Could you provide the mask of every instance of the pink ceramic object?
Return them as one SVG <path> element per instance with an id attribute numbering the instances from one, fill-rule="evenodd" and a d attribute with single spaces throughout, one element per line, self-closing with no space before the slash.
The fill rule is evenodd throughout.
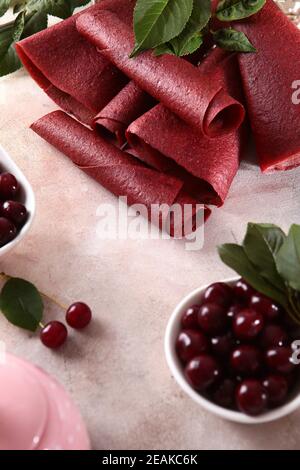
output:
<path id="1" fill-rule="evenodd" d="M 1 385 L 0 400 L 0 450 L 90 450 L 90 445 L 88 436 L 85 426 L 78 410 L 69 396 L 59 383 L 40 369 L 25 361 L 8 354 L 0 364 L 0 381 Z"/>

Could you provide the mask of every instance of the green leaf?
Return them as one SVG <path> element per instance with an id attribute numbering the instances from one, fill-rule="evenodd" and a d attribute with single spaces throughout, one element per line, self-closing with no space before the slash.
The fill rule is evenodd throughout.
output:
<path id="1" fill-rule="evenodd" d="M 292 289 L 300 291 L 300 225 L 293 224 L 290 229 L 288 236 L 281 247 L 277 254 L 276 259 L 276 263 L 278 271 Z"/>
<path id="2" fill-rule="evenodd" d="M 0 17 L 4 15 L 7 11 L 9 9 L 11 0 L 0 0 Z"/>
<path id="3" fill-rule="evenodd" d="M 67 0 L 28 0 L 26 3 L 26 12 L 28 13 L 39 12 L 43 12 L 60 18 L 65 19 L 72 15 L 74 9 L 71 4 L 71 2 Z"/>
<path id="4" fill-rule="evenodd" d="M 249 223 L 247 229 L 245 238 L 243 242 L 243 248 L 248 258 L 256 268 L 261 276 L 266 279 L 274 286 L 284 292 L 285 292 L 285 284 L 282 278 L 279 274 L 277 270 L 275 258 L 286 237 L 285 233 L 277 226 L 272 224 L 261 224 Z"/>
<path id="5" fill-rule="evenodd" d="M 220 257 L 225 264 L 231 268 L 247 281 L 252 287 L 261 293 L 271 298 L 280 304 L 285 308 L 288 309 L 288 301 L 286 295 L 281 292 L 266 280 L 260 276 L 258 271 L 248 258 L 243 247 L 236 244 L 224 244 L 218 247 L 218 250 Z"/>
<path id="6" fill-rule="evenodd" d="M 244 33 L 237 31 L 232 28 L 221 29 L 213 32 L 213 36 L 215 41 L 218 46 L 224 49 L 229 51 L 240 52 L 256 52 L 256 50 L 250 42 Z"/>
<path id="7" fill-rule="evenodd" d="M 216 15 L 219 20 L 224 21 L 232 21 L 242 19 L 251 16 L 256 13 L 261 9 L 262 9 L 266 2 L 266 0 L 221 0 L 218 4 L 216 11 Z"/>
<path id="8" fill-rule="evenodd" d="M 21 38 L 24 28 L 25 24 L 25 12 L 21 12 L 17 17 L 11 27 L 0 31 L 0 77 L 8 74 L 13 72 L 17 70 L 21 67 L 21 63 L 16 53 L 14 48 L 14 44 Z"/>
<path id="9" fill-rule="evenodd" d="M 159 56 L 165 54 L 169 54 L 173 55 L 175 54 L 173 48 L 172 48 L 170 43 L 168 42 L 169 43 L 165 43 L 158 46 L 154 49 L 154 54 L 155 56 Z"/>
<path id="10" fill-rule="evenodd" d="M 18 278 L 11 278 L 4 286 L 0 295 L 0 308 L 3 313 L 9 322 L 19 327 L 32 331 L 36 330 L 42 318 L 43 312 L 43 304 L 41 296 L 35 286 L 29 282 Z"/>
<path id="11" fill-rule="evenodd" d="M 137 0 L 134 11 L 134 20 L 135 46 L 130 56 L 133 57 L 139 52 L 145 50 L 154 48 L 161 44 L 165 43 L 177 36 L 182 32 L 191 15 L 193 6 L 193 0 Z"/>
<path id="12" fill-rule="evenodd" d="M 207 25 L 211 17 L 211 0 L 194 0 L 194 4 L 191 16 L 181 34 L 170 41 L 172 47 L 174 51 L 177 56 L 183 56 L 195 52 L 201 45 L 203 41 L 203 36 L 201 32 Z"/>
<path id="13" fill-rule="evenodd" d="M 23 31 L 22 38 L 22 39 L 26 37 L 30 36 L 42 30 L 47 28 L 48 24 L 48 17 L 46 13 L 40 12 L 34 12 L 26 18 L 25 26 Z"/>
<path id="14" fill-rule="evenodd" d="M 183 56 L 191 54 L 197 50 L 199 49 L 203 42 L 203 37 L 200 31 L 191 36 L 182 43 L 175 42 L 174 44 L 172 43 L 173 48 L 175 52 L 175 55 L 180 57 Z"/>

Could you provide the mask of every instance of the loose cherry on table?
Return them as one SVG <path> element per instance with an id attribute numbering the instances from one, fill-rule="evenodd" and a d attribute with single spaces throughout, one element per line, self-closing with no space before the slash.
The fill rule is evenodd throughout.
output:
<path id="1" fill-rule="evenodd" d="M 71 305 L 68 309 L 66 313 L 66 320 L 69 325 L 70 326 L 75 329 L 82 329 L 86 327 L 90 322 L 92 317 L 92 313 L 91 310 L 88 305 L 82 302 L 76 302 Z"/>
<path id="2" fill-rule="evenodd" d="M 285 403 L 295 384 L 296 367 L 291 361 L 292 350 L 290 346 L 293 340 L 286 321 L 287 316 L 282 308 L 272 300 L 256 291 L 244 280 L 240 279 L 232 287 L 222 283 L 215 283 L 208 287 L 197 304 L 189 307 L 183 314 L 181 320 L 181 328 L 176 341 L 176 350 L 183 367 L 186 379 L 191 386 L 200 393 L 205 393 L 205 397 L 221 406 L 255 416 Z"/>
<path id="3" fill-rule="evenodd" d="M 40 338 L 43 344 L 49 348 L 54 349 L 58 348 L 64 344 L 66 340 L 68 335 L 68 331 L 66 327 L 62 322 L 58 321 L 51 321 L 45 325 L 41 324 Z M 87 326 L 90 322 L 92 318 L 92 313 L 90 307 L 86 304 L 82 302 L 76 302 L 69 307 L 66 312 L 66 320 L 69 325 L 70 326 L 76 329 L 82 329 Z M 192 333 L 196 333 L 193 330 Z"/>
<path id="4" fill-rule="evenodd" d="M 42 342 L 45 346 L 49 348 L 54 349 L 58 348 L 64 344 L 68 336 L 68 332 L 66 326 L 62 323 L 58 321 L 52 321 L 43 326 L 41 331 L 40 336 Z"/>

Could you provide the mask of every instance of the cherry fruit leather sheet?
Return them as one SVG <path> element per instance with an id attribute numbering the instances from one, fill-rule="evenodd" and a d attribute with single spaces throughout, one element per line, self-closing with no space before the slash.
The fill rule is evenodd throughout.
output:
<path id="1" fill-rule="evenodd" d="M 16 44 L 16 50 L 21 60 L 33 78 L 46 93 L 64 110 L 74 115 L 83 122 L 91 124 L 94 117 L 123 87 L 129 80 L 114 66 L 101 55 L 97 51 L 96 47 L 84 39 L 78 32 L 76 28 L 76 20 L 82 13 L 78 13 L 72 17 L 23 40 Z M 103 0 L 101 4 L 91 7 L 90 11 L 97 11 L 102 8 L 108 8 L 122 17 L 124 21 L 131 23 L 135 0 Z"/>
<path id="2" fill-rule="evenodd" d="M 139 88 L 133 81 L 130 81 L 99 113 L 93 120 L 93 127 L 98 127 L 98 130 L 107 129 L 111 134 L 115 134 L 120 146 L 126 142 L 125 135 L 125 131 L 128 125 L 155 105 L 155 101 L 146 93 Z"/>
<path id="3" fill-rule="evenodd" d="M 77 18 L 76 25 L 79 32 L 90 42 L 96 46 L 102 54 L 127 76 L 133 80 L 143 90 L 162 103 L 189 124 L 207 136 L 214 137 L 231 132 L 239 127 L 244 117 L 244 110 L 242 105 L 232 97 L 215 81 L 207 78 L 198 68 L 185 60 L 168 54 L 156 58 L 151 51 L 144 52 L 132 59 L 128 57 L 134 45 L 132 28 L 124 23 L 119 17 L 110 11 L 104 10 L 98 10 L 95 14 L 91 11 L 81 15 Z"/>
<path id="4" fill-rule="evenodd" d="M 179 179 L 156 171 L 147 167 L 135 158 L 127 153 L 122 151 L 96 133 L 61 111 L 54 111 L 34 123 L 31 127 L 36 133 L 63 153 L 77 166 L 107 189 L 117 196 L 127 196 L 129 205 L 140 204 L 146 205 L 150 210 L 153 204 L 166 204 L 170 206 L 176 203 L 181 205 L 190 204 L 193 208 L 193 218 L 196 217 L 197 201 L 188 195 L 183 188 L 183 182 Z M 172 236 L 175 230 L 181 230 L 183 222 L 180 227 L 171 227 Z M 210 214 L 209 209 L 205 208 L 204 219 Z M 164 223 L 163 218 L 158 225 Z"/>
<path id="5" fill-rule="evenodd" d="M 266 6 L 257 14 L 240 23 L 236 28 L 244 32 L 256 48 L 258 53 L 238 55 L 244 90 L 246 97 L 248 112 L 255 141 L 257 153 L 262 171 L 285 170 L 300 165 L 300 104 L 294 104 L 292 100 L 293 82 L 300 79 L 300 32 L 272 0 L 267 0 Z"/>
<path id="6" fill-rule="evenodd" d="M 161 104 L 158 104 L 130 125 L 127 130 L 127 138 L 135 152 L 150 165 L 160 169 L 167 169 L 178 174 L 186 181 L 186 185 L 196 198 L 203 203 L 221 205 L 224 201 L 234 177 L 238 169 L 241 153 L 243 149 L 247 135 L 244 126 L 238 131 L 213 139 L 207 138 L 186 123 Z M 235 54 L 229 54 L 216 47 L 203 62 L 200 67 L 205 75 L 210 79 L 212 72 L 215 83 L 218 83 L 233 96 L 242 101 L 241 87 L 237 59 Z M 176 168 L 172 163 L 177 164 Z"/>

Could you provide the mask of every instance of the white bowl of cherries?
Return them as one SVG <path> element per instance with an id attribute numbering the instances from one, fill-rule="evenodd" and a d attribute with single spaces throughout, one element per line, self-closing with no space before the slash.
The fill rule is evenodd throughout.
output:
<path id="1" fill-rule="evenodd" d="M 3 148 L 0 145 L 0 257 L 4 256 L 13 249 L 24 238 L 31 226 L 35 213 L 35 197 L 31 186 L 22 172 Z"/>
<path id="2" fill-rule="evenodd" d="M 241 278 L 234 278 L 196 289 L 184 298 L 174 310 L 168 323 L 165 336 L 165 350 L 167 362 L 173 376 L 183 390 L 196 402 L 209 411 L 222 418 L 241 423 L 253 424 L 273 421 L 290 413 L 300 407 L 300 397 L 299 368 L 292 359 L 293 351 L 291 345 L 296 338 L 295 331 L 283 310 L 269 298 L 257 292 Z"/>

